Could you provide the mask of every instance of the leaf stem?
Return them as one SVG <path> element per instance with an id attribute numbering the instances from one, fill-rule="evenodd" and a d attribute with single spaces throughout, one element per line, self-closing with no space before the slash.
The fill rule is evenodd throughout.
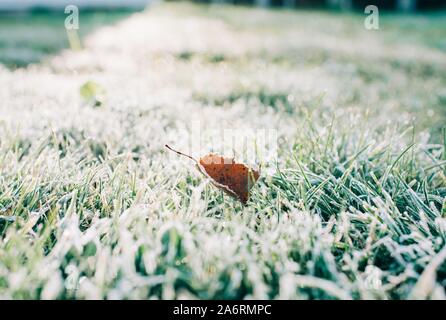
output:
<path id="1" fill-rule="evenodd" d="M 196 159 L 191 156 L 184 153 L 176 150 L 170 147 L 169 145 L 165 144 L 165 147 L 174 152 L 178 154 L 186 157 L 192 160 L 197 163 L 199 162 Z"/>

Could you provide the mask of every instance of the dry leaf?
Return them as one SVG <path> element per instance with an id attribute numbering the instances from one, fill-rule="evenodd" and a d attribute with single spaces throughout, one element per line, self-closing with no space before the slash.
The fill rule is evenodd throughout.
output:
<path id="1" fill-rule="evenodd" d="M 258 179 L 260 175 L 259 171 L 250 168 L 244 164 L 235 162 L 234 159 L 227 158 L 214 154 L 209 154 L 197 160 L 191 156 L 173 149 L 169 145 L 164 145 L 170 150 L 180 155 L 187 157 L 195 162 L 202 173 L 209 177 L 214 185 L 223 190 L 230 195 L 238 199 L 244 204 L 246 204 L 249 198 L 251 189 Z"/>

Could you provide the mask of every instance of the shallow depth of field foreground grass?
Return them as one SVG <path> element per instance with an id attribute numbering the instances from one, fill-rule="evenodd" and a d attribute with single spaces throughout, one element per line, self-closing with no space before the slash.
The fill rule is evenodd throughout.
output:
<path id="1" fill-rule="evenodd" d="M 446 168 L 444 125 L 446 113 L 446 15 L 382 16 L 379 32 L 363 29 L 363 16 L 311 11 L 269 11 L 231 7 L 209 7 L 178 4 L 155 7 L 94 31 L 86 40 L 82 52 L 64 51 L 26 69 L 10 70 L 0 66 L 0 298 L 73 298 L 90 299 L 153 298 L 366 299 L 445 298 L 446 274 Z M 203 153 L 210 151 L 206 128 L 269 128 L 278 130 L 278 162 L 268 162 L 246 208 L 212 186 L 187 159 L 172 156 L 163 146 L 166 142 L 181 150 L 187 150 L 188 136 L 197 120 L 202 125 Z M 102 85 L 106 97 L 99 108 L 84 103 L 78 89 L 88 80 Z M 258 162 L 267 162 L 259 155 Z"/>

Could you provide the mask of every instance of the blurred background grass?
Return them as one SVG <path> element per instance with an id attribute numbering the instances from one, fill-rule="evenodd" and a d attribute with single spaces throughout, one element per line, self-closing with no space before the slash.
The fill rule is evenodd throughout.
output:
<path id="1" fill-rule="evenodd" d="M 266 34 L 275 36 L 281 46 L 260 54 L 266 63 L 274 64 L 287 64 L 291 66 L 322 66 L 328 62 L 345 66 L 352 65 L 357 69 L 357 73 L 367 86 L 375 86 L 391 81 L 393 87 L 397 88 L 396 75 L 403 73 L 406 79 L 414 79 L 409 85 L 416 90 L 407 91 L 407 86 L 402 86 L 401 101 L 412 93 L 415 97 L 404 105 L 405 111 L 414 111 L 417 125 L 423 128 L 430 128 L 434 141 L 439 142 L 442 138 L 442 130 L 446 117 L 446 89 L 433 90 L 426 83 L 436 83 L 435 88 L 442 85 L 446 88 L 446 73 L 442 65 L 423 59 L 408 60 L 385 56 L 373 61 L 358 54 L 345 53 L 342 45 L 326 48 L 323 43 L 327 40 L 346 43 L 351 42 L 352 47 L 366 35 L 391 48 L 397 46 L 404 48 L 430 49 L 446 53 L 446 11 L 442 10 L 422 11 L 409 14 L 403 14 L 392 11 L 381 11 L 380 16 L 380 30 L 367 32 L 363 27 L 364 13 L 357 11 L 340 11 L 311 8 L 292 9 L 273 7 L 266 10 L 267 14 L 259 14 L 259 9 L 247 6 L 192 5 L 173 3 L 165 4 L 160 8 L 152 8 L 163 14 L 180 17 L 193 16 L 220 20 L 233 28 L 254 33 L 261 37 Z M 12 70 L 40 62 L 64 49 L 69 49 L 69 43 L 64 25 L 66 15 L 63 11 L 35 10 L 27 12 L 0 13 L 0 63 Z M 81 10 L 79 35 L 82 42 L 98 27 L 114 24 L 130 16 L 135 11 L 121 10 Z M 324 37 L 318 45 L 303 43 L 308 40 L 292 38 L 293 32 L 303 30 L 315 34 L 315 38 Z M 186 50 L 179 57 L 191 58 L 194 53 Z M 224 54 L 216 53 L 213 59 L 224 60 Z M 435 110 L 435 116 L 427 116 L 431 110 Z M 299 50 L 292 46 L 300 41 Z M 370 43 L 370 49 L 374 51 L 374 44 Z M 236 65 L 244 62 L 232 61 Z M 401 52 L 402 57 L 409 52 Z M 249 65 L 249 61 L 245 60 L 245 65 Z M 419 90 L 421 94 L 415 94 Z M 355 99 L 360 102 L 361 98 Z"/>
<path id="2" fill-rule="evenodd" d="M 12 69 L 20 67 L 25 67 L 30 64 L 39 62 L 49 55 L 54 54 L 63 49 L 67 49 L 69 45 L 66 31 L 64 27 L 64 23 L 66 16 L 63 11 L 55 11 L 35 10 L 27 12 L 0 13 L 0 63 Z M 112 24 L 129 16 L 133 11 L 125 10 L 95 11 L 91 10 L 82 12 L 79 34 L 82 39 L 97 28 L 108 24 Z"/>
<path id="3" fill-rule="evenodd" d="M 47 56 L 69 47 L 64 23 L 66 16 L 63 11 L 45 10 L 44 9 L 21 12 L 0 12 L 0 63 L 11 69 L 25 67 L 31 63 L 38 63 Z M 380 16 L 380 34 L 389 44 L 396 43 L 413 44 L 435 48 L 446 53 L 446 10 L 432 10 L 411 14 L 401 14 L 388 11 L 382 12 Z M 309 25 L 317 32 L 324 32 L 343 37 L 353 35 L 358 25 L 364 18 L 364 14 L 357 11 L 343 12 L 313 8 L 294 9 L 274 7 L 267 10 L 292 13 L 285 19 L 276 20 L 274 24 L 268 23 L 266 28 L 273 29 L 284 29 L 297 27 L 296 20 L 303 24 Z M 83 39 L 90 33 L 99 27 L 117 22 L 131 15 L 135 11 L 120 9 L 118 10 L 85 10 L 81 12 L 79 35 Z M 240 17 L 241 12 L 249 10 L 250 6 L 240 6 L 235 9 L 226 10 L 220 14 L 212 9 L 212 14 L 226 20 L 235 26 L 257 28 L 261 32 L 265 22 L 261 20 L 256 20 L 243 21 Z M 170 10 L 185 14 L 200 12 L 205 15 L 210 13 L 213 6 L 204 5 L 200 6 L 171 6 Z M 342 19 L 344 28 L 332 30 L 326 26 L 334 19 Z"/>

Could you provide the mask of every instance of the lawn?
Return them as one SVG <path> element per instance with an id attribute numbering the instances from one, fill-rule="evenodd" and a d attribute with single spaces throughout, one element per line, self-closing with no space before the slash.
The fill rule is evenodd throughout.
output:
<path id="1" fill-rule="evenodd" d="M 446 273 L 446 44 L 446 12 L 405 15 L 381 14 L 380 30 L 368 31 L 363 26 L 364 15 L 318 11 L 264 10 L 246 7 L 163 4 L 140 12 L 103 20 L 81 34 L 84 48 L 80 51 L 66 50 L 65 30 L 41 12 L 35 25 L 0 22 L 0 98 L 0 298 L 29 299 L 174 299 L 189 298 L 212 299 L 445 299 Z M 213 186 L 189 161 L 166 150 L 165 143 L 187 152 L 191 140 L 201 140 L 201 155 L 223 148 L 214 138 L 215 129 L 274 129 L 277 135 L 277 152 L 255 155 L 263 171 L 246 207 Z M 85 83 L 94 84 L 92 90 L 80 90 Z M 243 147 L 233 150 L 237 156 L 243 155 Z M 198 124 L 202 135 L 193 135 Z M 246 143 L 256 144 L 256 136 Z"/>
<path id="2" fill-rule="evenodd" d="M 0 63 L 10 68 L 24 67 L 32 63 L 38 63 L 45 59 L 49 55 L 54 54 L 69 47 L 69 43 L 64 25 L 67 16 L 64 12 L 52 11 L 41 11 L 10 13 L 0 13 Z M 132 12 L 124 11 L 87 11 L 82 14 L 82 22 L 79 29 L 79 37 L 84 38 L 97 28 L 105 24 L 112 24 L 130 15 Z"/>

